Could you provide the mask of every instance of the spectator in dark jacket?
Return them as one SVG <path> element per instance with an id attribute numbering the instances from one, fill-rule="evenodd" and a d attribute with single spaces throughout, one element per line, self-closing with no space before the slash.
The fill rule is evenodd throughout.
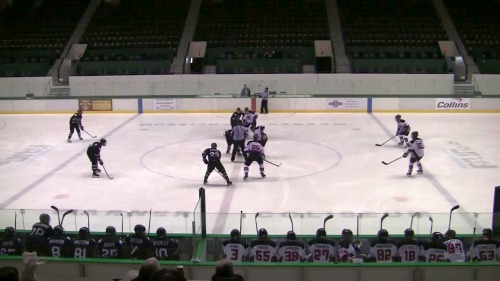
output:
<path id="1" fill-rule="evenodd" d="M 219 260 L 216 265 L 216 271 L 214 275 L 212 276 L 211 280 L 214 281 L 242 281 L 244 280 L 242 276 L 238 274 L 234 274 L 234 269 L 233 264 L 230 260 L 226 259 L 222 259 L 224 260 Z"/>

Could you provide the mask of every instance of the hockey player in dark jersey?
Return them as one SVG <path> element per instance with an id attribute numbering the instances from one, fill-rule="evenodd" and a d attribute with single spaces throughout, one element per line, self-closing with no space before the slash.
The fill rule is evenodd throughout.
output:
<path id="1" fill-rule="evenodd" d="M 264 170 L 263 158 L 265 158 L 265 153 L 264 148 L 260 142 L 258 142 L 258 136 L 254 134 L 254 140 L 247 143 L 244 150 L 247 155 L 246 162 L 245 160 L 244 167 L 244 179 L 248 179 L 249 166 L 255 161 L 259 164 L 259 168 L 261 176 L 262 178 L 266 177 Z"/>
<path id="2" fill-rule="evenodd" d="M 230 239 L 223 241 L 222 246 L 223 253 L 223 257 L 232 261 L 245 261 L 248 257 L 248 245 L 241 239 L 240 235 L 240 231 L 234 228 L 230 233 Z"/>
<path id="3" fill-rule="evenodd" d="M 77 113 L 73 114 L 69 122 L 70 128 L 70 132 L 68 136 L 67 142 L 70 143 L 71 143 L 71 139 L 75 129 L 76 129 L 79 139 L 82 140 L 80 129 L 83 130 L 84 130 L 84 128 L 82 124 L 82 110 L 78 108 Z"/>
<path id="4" fill-rule="evenodd" d="M 231 127 L 233 127 L 237 125 L 239 120 L 241 120 L 241 118 L 243 115 L 243 113 L 239 107 L 238 107 L 235 112 L 231 115 L 230 122 Z"/>
<path id="5" fill-rule="evenodd" d="M 407 228 L 404 232 L 404 238 L 397 243 L 398 255 L 397 260 L 401 262 L 418 262 L 420 254 L 420 248 L 416 239 L 414 239 L 414 232 L 412 228 Z"/>
<path id="6" fill-rule="evenodd" d="M 124 249 L 123 242 L 116 234 L 116 229 L 112 226 L 108 226 L 106 229 L 106 236 L 100 239 L 97 244 L 98 254 L 100 258 L 124 258 Z"/>
<path id="7" fill-rule="evenodd" d="M 278 247 L 278 260 L 282 262 L 301 262 L 305 261 L 305 249 L 304 244 L 296 240 L 296 235 L 294 231 L 288 231 L 286 237 L 286 241 L 281 242 Z"/>
<path id="8" fill-rule="evenodd" d="M 103 166 L 103 160 L 102 160 L 100 155 L 101 147 L 107 145 L 107 143 L 106 139 L 102 138 L 99 142 L 94 142 L 91 146 L 90 144 L 87 150 L 87 154 L 91 163 L 92 170 L 93 172 L 92 176 L 95 178 L 99 177 L 99 172 L 102 172 L 101 171 L 98 167 L 98 163 Z"/>
<path id="9" fill-rule="evenodd" d="M 35 223 L 32 227 L 32 230 L 28 236 L 26 240 L 26 251 L 31 252 L 36 252 L 40 255 L 47 255 L 46 251 L 46 242 L 47 238 L 54 235 L 54 232 L 52 226 L 50 226 L 50 215 L 43 213 L 45 214 L 41 214 L 39 218 L 40 222 Z"/>
<path id="10" fill-rule="evenodd" d="M 205 149 L 203 153 L 202 154 L 203 161 L 206 165 L 207 163 L 207 168 L 206 173 L 204 177 L 204 184 L 208 184 L 208 178 L 215 168 L 219 172 L 217 173 L 221 173 L 227 183 L 227 185 L 231 185 L 232 183 L 229 179 L 225 169 L 220 160 L 221 156 L 221 152 L 217 149 L 217 145 L 216 143 L 212 143 L 210 148 Z"/>
<path id="11" fill-rule="evenodd" d="M 227 130 L 224 132 L 225 140 L 226 138 L 227 147 L 226 154 L 228 154 L 230 153 L 231 145 L 233 144 L 232 131 L 233 130 Z"/>
<path id="12" fill-rule="evenodd" d="M 372 241 L 370 245 L 370 252 L 369 256 L 371 260 L 380 263 L 390 263 L 397 258 L 397 248 L 394 242 L 389 239 L 389 235 L 386 229 L 379 230 L 377 235 L 377 239 Z"/>
<path id="13" fill-rule="evenodd" d="M 447 253 L 446 252 L 447 248 L 443 241 L 443 237 L 442 233 L 438 232 L 433 232 L 430 241 L 425 241 L 422 245 L 421 255 L 426 262 L 445 262 Z"/>
<path id="14" fill-rule="evenodd" d="M 336 260 L 340 262 L 351 262 L 353 258 L 354 258 L 360 254 L 359 243 L 354 243 L 353 240 L 353 232 L 349 229 L 343 229 L 341 235 L 342 235 L 342 239 L 337 243 L 337 251 Z"/>
<path id="15" fill-rule="evenodd" d="M 249 260 L 256 262 L 277 262 L 277 254 L 276 243 L 268 238 L 268 233 L 266 229 L 262 228 L 258 232 L 258 236 L 257 240 L 253 240 L 251 243 L 250 248 Z"/>
<path id="16" fill-rule="evenodd" d="M 147 237 L 146 232 L 146 228 L 142 225 L 139 224 L 134 227 L 134 233 L 127 236 L 125 243 L 127 250 L 127 257 L 134 259 L 147 259 L 154 256 L 153 249 L 153 244 L 151 240 Z"/>
<path id="17" fill-rule="evenodd" d="M 73 242 L 71 238 L 64 236 L 64 230 L 62 226 L 58 225 L 54 227 L 54 235 L 48 238 L 47 246 L 48 246 L 47 252 L 49 256 L 55 257 L 59 258 L 72 257 L 72 252 Z"/>
<path id="18" fill-rule="evenodd" d="M 73 258 L 81 259 L 88 258 L 92 258 L 97 256 L 96 242 L 90 235 L 90 230 L 86 227 L 81 227 L 79 231 L 77 238 L 73 242 L 73 247 L 72 254 Z"/>
<path id="19" fill-rule="evenodd" d="M 172 238 L 168 238 L 165 228 L 159 227 L 156 232 L 157 238 L 153 240 L 153 246 L 155 257 L 159 260 L 176 260 L 174 261 L 180 260 L 180 255 L 179 240 Z"/>
<path id="20" fill-rule="evenodd" d="M 493 239 L 493 231 L 489 228 L 483 228 L 483 237 L 474 241 L 474 245 L 471 249 L 470 256 L 473 261 L 498 261 L 500 257 L 500 244 L 497 240 Z"/>
<path id="21" fill-rule="evenodd" d="M 0 241 L 0 255 L 21 255 L 23 251 L 23 245 L 20 238 L 18 237 L 17 237 L 15 229 L 12 227 L 6 227 L 5 230 L 5 235 L 4 239 Z"/>
<path id="22" fill-rule="evenodd" d="M 311 239 L 308 244 L 309 244 L 309 251 L 308 262 L 329 262 L 334 261 L 336 253 L 335 252 L 335 242 L 327 238 L 327 234 L 325 228 L 319 228 L 316 232 L 316 238 Z"/>

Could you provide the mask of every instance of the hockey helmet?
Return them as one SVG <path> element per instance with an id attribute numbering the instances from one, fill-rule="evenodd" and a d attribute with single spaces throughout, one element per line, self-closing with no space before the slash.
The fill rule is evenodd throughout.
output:
<path id="1" fill-rule="evenodd" d="M 258 233 L 258 237 L 261 238 L 267 238 L 268 234 L 267 230 L 264 228 L 260 228 L 262 229 L 259 229 Z"/>
<path id="2" fill-rule="evenodd" d="M 79 114 L 81 114 L 83 111 L 80 109 L 78 109 L 77 112 Z"/>
<path id="3" fill-rule="evenodd" d="M 58 236 L 59 237 L 64 234 L 64 228 L 60 225 L 58 225 L 54 227 L 54 232 L 55 236 Z"/>
<path id="4" fill-rule="evenodd" d="M 452 229 L 450 229 L 445 233 L 445 237 L 449 239 L 457 237 L 456 236 L 456 231 Z"/>
<path id="5" fill-rule="evenodd" d="M 111 236 L 112 236 L 116 235 L 116 231 L 115 227 L 111 226 L 108 226 L 106 229 L 106 235 Z"/>
<path id="6" fill-rule="evenodd" d="M 414 230 L 410 228 L 408 228 L 404 230 L 404 236 L 407 238 L 413 238 L 414 236 Z"/>
<path id="7" fill-rule="evenodd" d="M 217 144 L 216 143 L 212 143 L 211 146 L 212 149 L 217 149 Z"/>
<path id="8" fill-rule="evenodd" d="M 259 140 L 259 136 L 256 134 L 254 134 L 253 139 L 254 140 L 256 141 Z"/>
<path id="9" fill-rule="evenodd" d="M 442 233 L 438 232 L 433 232 L 431 236 L 431 241 L 435 243 L 442 241 L 443 237 Z"/>
<path id="10" fill-rule="evenodd" d="M 107 144 L 107 140 L 103 138 L 100 140 L 100 142 L 102 146 L 106 146 Z"/>
<path id="11" fill-rule="evenodd" d="M 230 233 L 230 237 L 233 239 L 239 239 L 240 237 L 240 231 L 237 229 L 233 229 Z"/>
<path id="12" fill-rule="evenodd" d="M 296 240 L 296 235 L 294 231 L 288 231 L 286 237 L 287 240 Z"/>
<path id="13" fill-rule="evenodd" d="M 351 239 L 353 235 L 353 232 L 349 229 L 343 229 L 341 234 L 343 239 Z"/>
<path id="14" fill-rule="evenodd" d="M 5 237 L 8 238 L 14 237 L 16 233 L 15 229 L 12 227 L 6 227 L 5 230 Z"/>
<path id="15" fill-rule="evenodd" d="M 326 237 L 327 233 L 326 235 L 326 230 L 324 228 L 320 228 L 318 229 L 317 229 L 316 233 L 316 237 L 318 238 L 322 237 Z"/>
<path id="16" fill-rule="evenodd" d="M 134 228 L 135 235 L 136 234 L 141 234 L 145 233 L 146 229 L 145 226 L 141 225 L 142 224 L 137 224 Z"/>
<path id="17" fill-rule="evenodd" d="M 166 228 L 160 227 L 156 230 L 156 232 L 157 236 L 160 237 L 165 237 L 167 233 L 165 229 Z"/>
<path id="18" fill-rule="evenodd" d="M 241 112 L 241 108 L 239 106 L 236 110 L 237 112 Z"/>
<path id="19" fill-rule="evenodd" d="M 248 112 L 249 110 L 248 106 L 247 108 L 246 106 L 244 109 L 245 112 Z"/>
<path id="20" fill-rule="evenodd" d="M 389 235 L 387 230 L 385 229 L 380 229 L 377 234 L 378 239 L 382 241 L 383 241 L 387 240 Z"/>
<path id="21" fill-rule="evenodd" d="M 411 134 L 412 139 L 417 139 L 419 135 L 418 131 L 413 131 Z"/>
<path id="22" fill-rule="evenodd" d="M 401 119 L 401 115 L 399 114 L 398 113 L 395 117 L 395 120 L 398 121 Z"/>
<path id="23" fill-rule="evenodd" d="M 88 228 L 86 227 L 81 227 L 79 230 L 79 236 L 80 238 L 84 238 L 84 239 L 89 237 L 90 236 L 90 232 Z"/>
<path id="24" fill-rule="evenodd" d="M 490 239 L 492 238 L 493 234 L 492 230 L 490 228 L 486 228 L 484 229 L 483 230 L 483 236 L 484 236 Z"/>
<path id="25" fill-rule="evenodd" d="M 50 216 L 48 214 L 44 213 L 42 213 L 39 218 L 39 219 L 41 223 L 49 225 L 50 223 Z"/>

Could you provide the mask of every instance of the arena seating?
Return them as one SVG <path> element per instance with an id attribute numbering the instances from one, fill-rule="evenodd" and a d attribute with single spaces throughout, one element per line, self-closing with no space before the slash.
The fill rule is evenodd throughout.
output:
<path id="1" fill-rule="evenodd" d="M 204 64 L 216 64 L 218 73 L 293 73 L 302 72 L 302 64 L 314 64 L 314 40 L 330 40 L 325 4 L 324 1 L 285 0 L 273 1 L 227 0 L 222 3 L 214 1 L 203 1 L 200 11 L 194 41 L 208 41 L 208 52 L 217 54 L 214 62 L 214 56 L 209 56 Z"/>
<path id="2" fill-rule="evenodd" d="M 500 12 L 500 4 L 492 0 L 481 1 L 480 4 L 464 0 L 445 0 L 445 4 L 459 34 L 467 50 L 469 55 L 473 57 L 481 72 L 485 74 L 500 74 L 500 29 L 499 31 L 500 20 L 499 16 Z"/>
<path id="3" fill-rule="evenodd" d="M 71 35 L 77 25 L 89 2 L 88 0 L 62 0 L 42 1 L 40 6 L 35 6 L 32 1 L 14 1 L 13 7 L 5 9 L 0 16 L 0 77 L 29 76 L 45 76 L 55 61 L 59 57 Z"/>
<path id="4" fill-rule="evenodd" d="M 80 43 L 88 44 L 87 49 L 77 67 L 79 75 L 160 74 L 167 74 L 179 43 L 190 1 L 176 0 L 171 1 L 151 0 L 122 0 L 120 6 L 114 6 L 104 3 L 97 9 L 90 22 Z"/>
<path id="5" fill-rule="evenodd" d="M 447 39 L 446 33 L 434 8 L 431 0 L 410 1 L 386 0 L 380 2 L 364 0 L 337 0 L 346 50 L 351 62 L 354 73 L 446 73 L 446 62 L 440 52 L 438 41 Z"/>

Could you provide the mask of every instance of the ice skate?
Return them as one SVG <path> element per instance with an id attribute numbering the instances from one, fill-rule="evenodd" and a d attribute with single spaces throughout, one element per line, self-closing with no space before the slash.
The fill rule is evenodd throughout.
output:
<path id="1" fill-rule="evenodd" d="M 229 186 L 233 184 L 232 183 L 231 181 L 227 181 L 227 185 Z"/>
<path id="2" fill-rule="evenodd" d="M 267 177 L 266 176 L 263 172 L 260 173 L 262 177 L 263 178 Z"/>
<path id="3" fill-rule="evenodd" d="M 69 139 L 67 139 L 67 142 L 69 143 L 73 142 Z"/>
<path id="4" fill-rule="evenodd" d="M 101 173 L 101 170 L 99 169 L 94 170 L 98 173 Z"/>
<path id="5" fill-rule="evenodd" d="M 206 184 L 208 183 L 208 179 L 206 178 L 205 177 L 203 183 Z"/>
<path id="6" fill-rule="evenodd" d="M 97 172 L 94 171 L 93 176 L 92 174 L 93 178 L 99 178 L 100 177 L 98 173 L 97 175 Z"/>
<path id="7" fill-rule="evenodd" d="M 409 177 L 411 176 L 412 172 L 410 171 L 408 171 L 406 175 Z"/>
<path id="8" fill-rule="evenodd" d="M 417 170 L 418 175 L 419 174 L 423 174 L 423 170 Z"/>
<path id="9" fill-rule="evenodd" d="M 248 178 L 248 174 L 246 172 L 243 179 L 244 179 L 244 180 Z"/>
<path id="10" fill-rule="evenodd" d="M 404 143 L 405 142 L 401 141 L 397 144 L 399 145 L 403 145 Z"/>

